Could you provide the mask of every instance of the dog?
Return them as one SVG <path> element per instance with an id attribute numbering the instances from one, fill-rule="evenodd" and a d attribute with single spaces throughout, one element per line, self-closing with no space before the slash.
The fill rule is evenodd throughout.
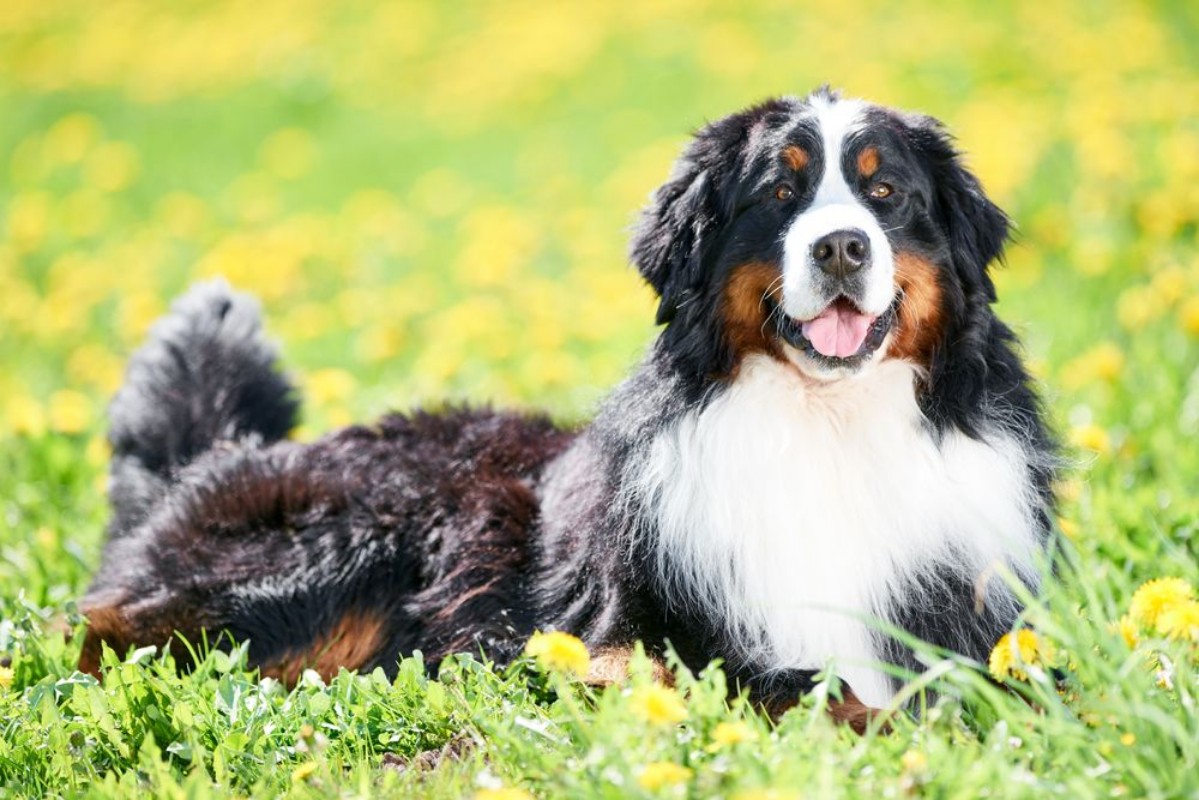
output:
<path id="1" fill-rule="evenodd" d="M 670 647 L 692 669 L 720 658 L 734 683 L 771 708 L 796 701 L 828 669 L 845 682 L 847 720 L 892 702 L 906 675 L 922 670 L 912 638 L 981 662 L 1022 612 L 1021 589 L 1038 592 L 1051 539 L 1057 447 L 1012 331 L 992 311 L 996 292 L 988 270 L 1004 248 L 1010 221 L 986 195 L 937 120 L 847 98 L 824 87 L 806 96 L 770 100 L 707 125 L 693 136 L 632 232 L 631 259 L 657 294 L 660 333 L 635 371 L 580 429 L 560 427 L 543 415 L 463 408 L 395 414 L 303 444 L 286 441 L 298 404 L 262 331 L 255 301 L 219 283 L 202 284 L 181 298 L 132 359 L 110 411 L 112 522 L 99 571 L 81 606 L 89 620 L 79 668 L 96 674 L 103 646 L 167 645 L 183 663 L 191 657 L 186 641 L 248 641 L 248 658 L 263 674 L 294 682 L 304 670 L 395 669 L 398 658 L 419 649 L 430 663 L 463 650 L 509 662 L 535 629 L 577 634 L 594 653 L 618 653 L 638 640 L 654 655 Z"/>

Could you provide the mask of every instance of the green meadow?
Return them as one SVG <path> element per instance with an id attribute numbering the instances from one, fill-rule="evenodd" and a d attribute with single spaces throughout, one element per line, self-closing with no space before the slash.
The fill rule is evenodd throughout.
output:
<path id="1" fill-rule="evenodd" d="M 11 0 L 0 5 L 0 796 L 17 796 L 572 798 L 1199 797 L 1199 97 L 1199 5 L 1042 0 L 1005 4 L 752 2 L 439 2 Z M 856 96 L 936 115 L 954 132 L 971 166 L 1017 227 L 998 280 L 1001 313 L 1019 332 L 1071 462 L 1060 488 L 1059 575 L 1028 610 L 1029 628 L 986 667 L 934 652 L 889 732 L 857 736 L 828 722 L 824 710 L 835 680 L 776 722 L 728 695 L 718 665 L 662 689 L 644 664 L 628 684 L 597 693 L 572 677 L 580 655 L 562 642 L 503 671 L 463 655 L 430 680 L 419 657 L 403 661 L 395 678 L 343 673 L 327 684 L 310 675 L 293 689 L 256 677 L 239 653 L 212 652 L 186 676 L 158 652 L 111 653 L 103 681 L 75 672 L 82 623 L 75 606 L 97 564 L 105 523 L 105 409 L 128 355 L 172 298 L 192 281 L 220 274 L 257 296 L 305 400 L 299 439 L 387 411 L 450 398 L 547 409 L 563 420 L 582 420 L 635 362 L 653 335 L 653 298 L 626 260 L 627 228 L 694 128 L 766 96 L 804 93 L 826 81 Z"/>

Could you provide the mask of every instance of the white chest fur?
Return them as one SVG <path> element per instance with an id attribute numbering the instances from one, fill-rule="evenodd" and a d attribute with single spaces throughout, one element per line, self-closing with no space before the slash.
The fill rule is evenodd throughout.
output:
<path id="1" fill-rule="evenodd" d="M 746 359 L 734 383 L 705 407 L 687 415 L 657 437 L 645 460 L 636 465 L 628 485 L 656 518 L 658 567 L 674 589 L 727 621 L 745 656 L 772 668 L 822 669 L 830 662 L 866 704 L 882 705 L 893 695 L 870 642 L 871 620 L 913 590 L 913 579 L 932 563 L 949 564 L 974 580 L 999 560 L 1024 569 L 1033 557 L 1035 539 L 1026 454 L 1014 440 L 998 435 L 981 442 L 954 432 L 937 443 L 925 429 L 915 397 L 913 367 L 897 360 L 871 364 L 860 374 L 827 384 L 808 382 L 790 368 L 762 355 Z"/>

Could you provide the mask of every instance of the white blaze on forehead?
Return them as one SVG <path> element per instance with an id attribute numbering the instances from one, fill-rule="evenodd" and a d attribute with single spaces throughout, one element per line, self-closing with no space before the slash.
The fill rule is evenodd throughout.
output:
<path id="1" fill-rule="evenodd" d="M 821 138 L 823 153 L 822 175 L 812 202 L 795 220 L 784 236 L 784 311 L 793 318 L 805 320 L 818 316 L 832 298 L 823 296 L 818 289 L 818 270 L 811 257 L 814 243 L 825 235 L 839 230 L 858 229 L 866 234 L 870 242 L 872 258 L 865 284 L 865 295 L 861 299 L 862 311 L 872 314 L 882 314 L 892 302 L 894 269 L 891 249 L 885 233 L 877 220 L 846 181 L 843 163 L 846 142 L 860 126 L 865 104 L 856 100 L 833 100 L 816 96 L 810 103 Z"/>

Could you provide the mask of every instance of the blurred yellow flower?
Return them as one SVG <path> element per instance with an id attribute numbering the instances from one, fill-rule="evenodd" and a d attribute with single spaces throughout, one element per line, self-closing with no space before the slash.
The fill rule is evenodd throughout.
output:
<path id="1" fill-rule="evenodd" d="M 76 163 L 82 160 L 94 143 L 98 140 L 100 133 L 100 125 L 94 117 L 86 113 L 76 112 L 68 115 L 58 120 L 46 133 L 43 146 L 45 154 L 52 162 L 65 164 Z"/>
<path id="2" fill-rule="evenodd" d="M 671 688 L 658 684 L 651 684 L 634 689 L 630 697 L 630 705 L 635 715 L 644 721 L 656 725 L 671 725 L 684 721 L 688 716 L 686 705 L 678 692 Z"/>
<path id="3" fill-rule="evenodd" d="M 502 788 L 482 789 L 473 794 L 473 800 L 533 800 L 533 795 L 523 789 L 511 787 L 506 787 Z"/>
<path id="4" fill-rule="evenodd" d="M 1184 295 L 1188 287 L 1188 280 L 1185 270 L 1177 265 L 1172 265 L 1163 269 L 1154 275 L 1150 285 L 1164 304 L 1171 305 L 1179 301 Z"/>
<path id="5" fill-rule="evenodd" d="M 1117 622 L 1116 627 L 1129 648 L 1135 648 L 1139 642 L 1140 634 L 1138 626 L 1129 615 L 1124 615 Z"/>
<path id="6" fill-rule="evenodd" d="M 347 400 L 355 390 L 357 383 L 353 375 L 344 369 L 336 368 L 325 368 L 314 371 L 305 377 L 304 388 L 307 398 L 316 405 L 326 405 Z"/>
<path id="7" fill-rule="evenodd" d="M 800 800 L 801 796 L 798 792 L 767 788 L 763 789 L 752 789 L 739 792 L 732 796 L 732 800 Z"/>
<path id="8" fill-rule="evenodd" d="M 1121 325 L 1128 330 L 1135 332 L 1161 317 L 1167 308 L 1159 295 L 1154 292 L 1147 286 L 1136 286 L 1125 290 L 1118 298 L 1116 308 L 1117 318 Z"/>
<path id="9" fill-rule="evenodd" d="M 754 739 L 754 730 L 743 721 L 734 721 L 732 722 L 721 722 L 712 731 L 712 742 L 709 749 L 714 750 L 725 748 Z"/>
<path id="10" fill-rule="evenodd" d="M 4 408 L 4 420 L 6 428 L 14 433 L 36 437 L 40 436 L 46 431 L 46 416 L 42 404 L 30 396 L 23 394 L 7 397 Z"/>
<path id="11" fill-rule="evenodd" d="M 692 776 L 692 769 L 668 761 L 657 761 L 645 765 L 641 770 L 637 779 L 639 785 L 649 791 L 653 791 L 686 783 Z"/>
<path id="12" fill-rule="evenodd" d="M 1156 626 L 1158 631 L 1170 638 L 1199 642 L 1199 603 L 1194 600 L 1188 600 L 1173 605 L 1163 610 L 1157 618 Z"/>
<path id="13" fill-rule="evenodd" d="M 525 653 L 536 660 L 542 668 L 551 671 L 573 674 L 581 678 L 587 675 L 590 665 L 590 656 L 584 643 L 576 637 L 567 633 L 558 631 L 542 632 L 538 631 L 531 636 L 525 647 Z"/>
<path id="14" fill-rule="evenodd" d="M 49 427 L 56 432 L 74 434 L 86 430 L 93 420 L 93 404 L 89 397 L 80 392 L 72 390 L 59 390 L 52 394 L 49 401 L 47 414 Z"/>
<path id="15" fill-rule="evenodd" d="M 140 161 L 137 152 L 133 146 L 125 142 L 106 142 L 95 149 L 85 162 L 84 173 L 87 182 L 104 192 L 115 192 L 123 190 L 132 184 L 138 173 Z"/>
<path id="16" fill-rule="evenodd" d="M 293 769 L 291 773 L 291 781 L 294 783 L 301 783 L 307 781 L 317 770 L 317 763 L 310 761 L 301 764 Z"/>
<path id="17" fill-rule="evenodd" d="M 1199 295 L 1195 295 L 1184 301 L 1179 310 L 1179 320 L 1182 330 L 1191 336 L 1199 338 Z"/>
<path id="18" fill-rule="evenodd" d="M 1068 441 L 1072 446 L 1102 455 L 1110 453 L 1111 449 L 1111 443 L 1110 436 L 1104 428 L 1094 424 L 1084 424 L 1072 428 L 1069 433 Z"/>
<path id="19" fill-rule="evenodd" d="M 14 678 L 14 672 L 11 668 L 0 666 L 0 689 L 6 689 L 12 685 Z"/>
<path id="20" fill-rule="evenodd" d="M 909 749 L 901 756 L 901 765 L 905 773 L 914 774 L 920 774 L 927 770 L 929 763 L 927 755 L 922 751 L 914 749 Z"/>
<path id="21" fill-rule="evenodd" d="M 1181 578 L 1169 577 L 1151 580 L 1143 584 L 1134 594 L 1130 603 L 1129 616 L 1133 622 L 1151 628 L 1156 628 L 1160 617 L 1166 611 L 1193 599 L 1194 595 L 1193 587 L 1186 581 Z"/>
<path id="22" fill-rule="evenodd" d="M 1076 390 L 1096 381 L 1111 383 L 1119 378 L 1125 366 L 1125 354 L 1115 342 L 1105 341 L 1095 346 L 1066 364 L 1061 371 L 1061 384 L 1067 389 Z"/>
<path id="23" fill-rule="evenodd" d="M 997 681 L 1011 677 L 1021 680 L 1028 680 L 1027 667 L 1050 667 L 1055 665 L 1056 655 L 1051 643 L 1042 639 L 1030 629 L 1022 629 L 1014 633 L 1005 634 L 995 646 L 990 655 L 988 666 L 991 674 Z"/>
<path id="24" fill-rule="evenodd" d="M 1080 527 L 1076 521 L 1063 517 L 1058 517 L 1058 526 L 1062 533 L 1070 540 L 1077 540 L 1080 534 Z"/>
<path id="25" fill-rule="evenodd" d="M 39 191 L 19 194 L 11 199 L 5 212 L 9 240 L 20 250 L 34 250 L 40 245 L 47 233 L 50 219 L 51 197 L 47 192 Z"/>

